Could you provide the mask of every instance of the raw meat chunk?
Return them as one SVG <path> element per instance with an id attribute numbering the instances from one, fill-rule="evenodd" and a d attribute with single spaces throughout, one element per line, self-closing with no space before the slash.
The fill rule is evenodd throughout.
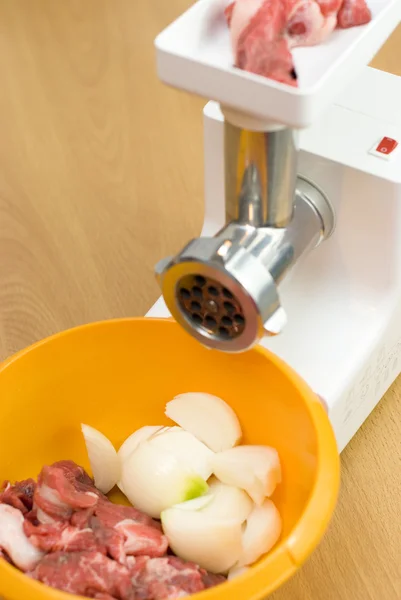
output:
<path id="1" fill-rule="evenodd" d="M 209 588 L 225 582 L 226 578 L 223 576 L 210 573 L 200 567 L 194 563 L 188 562 L 180 558 L 172 555 L 169 559 L 169 565 L 173 568 L 182 576 L 190 570 L 198 570 L 201 576 L 205 588 Z"/>
<path id="2" fill-rule="evenodd" d="M 175 599 L 202 591 L 208 587 L 208 573 L 193 563 L 186 562 L 174 556 L 167 556 L 162 558 L 151 558 L 143 557 L 136 559 L 131 568 L 131 575 L 138 600 L 162 600 Z M 215 576 L 213 586 L 225 581 L 224 577 Z"/>
<path id="3" fill-rule="evenodd" d="M 95 510 L 95 506 L 89 508 L 76 510 L 72 515 L 70 519 L 71 525 L 75 526 L 81 529 L 88 527 L 90 520 L 94 514 Z"/>
<path id="4" fill-rule="evenodd" d="M 163 533 L 160 523 L 133 507 L 116 505 L 94 487 L 94 483 L 81 467 L 70 461 L 63 461 L 42 468 L 37 486 L 32 479 L 12 485 L 6 483 L 2 496 L 6 503 L 0 505 L 0 558 L 14 564 L 32 578 L 57 589 L 99 600 L 159 600 L 178 599 L 219 584 L 225 581 L 224 577 L 211 574 L 198 566 L 171 555 L 166 537 Z M 11 505 L 16 504 L 21 510 Z"/>
<path id="5" fill-rule="evenodd" d="M 205 589 L 210 589 L 208 588 L 214 587 L 226 581 L 226 579 L 224 576 L 208 572 L 202 569 L 201 570 L 202 580 L 205 587 Z"/>
<path id="6" fill-rule="evenodd" d="M 144 555 L 155 557 L 164 555 L 168 547 L 168 540 L 162 533 L 160 524 L 155 521 L 150 517 L 131 507 L 115 505 L 107 501 L 100 501 L 94 512 L 94 516 L 89 519 L 89 525 L 94 532 L 99 543 L 105 546 L 109 555 L 122 564 L 126 564 L 126 555 Z"/>
<path id="7" fill-rule="evenodd" d="M 336 14 L 329 13 L 324 16 L 315 0 L 237 0 L 235 5 L 230 5 L 226 10 L 226 15 L 231 31 L 231 42 L 236 59 L 235 63 L 237 67 L 261 75 L 268 76 L 273 79 L 293 86 L 297 83 L 290 48 L 302 45 L 313 45 L 323 42 L 332 32 L 336 26 Z"/>
<path id="8" fill-rule="evenodd" d="M 231 26 L 231 23 L 232 15 L 236 2 L 234 2 L 236 1 L 232 2 L 228 5 L 227 6 L 224 11 L 226 20 L 229 27 Z"/>
<path id="9" fill-rule="evenodd" d="M 63 461 L 42 469 L 34 498 L 39 527 L 26 523 L 25 529 L 32 538 L 32 542 L 39 548 L 50 551 L 96 550 L 111 557 L 121 564 L 125 564 L 127 555 L 144 554 L 153 557 L 162 556 L 167 551 L 168 543 L 167 539 L 162 533 L 160 524 L 147 515 L 132 507 L 113 504 L 95 488 L 93 482 L 82 468 L 69 461 Z"/>
<path id="10" fill-rule="evenodd" d="M 7 504 L 20 510 L 24 514 L 32 510 L 33 504 L 33 497 L 36 486 L 36 482 L 32 479 L 28 479 L 12 485 L 7 480 L 3 485 L 3 490 L 0 494 L 0 504 Z"/>
<path id="11" fill-rule="evenodd" d="M 236 67 L 261 75 L 268 75 L 275 80 L 295 86 L 295 81 L 292 75 L 293 63 L 287 40 L 282 36 L 287 20 L 286 6 L 281 2 L 273 0 L 266 0 L 262 2 L 258 0 L 237 0 L 231 16 L 231 38 L 236 57 Z M 252 13 L 251 8 L 257 10 Z"/>
<path id="12" fill-rule="evenodd" d="M 46 555 L 42 560 L 29 574 L 30 577 L 54 588 L 68 592 L 72 594 L 85 595 L 92 598 L 97 597 L 101 594 L 120 600 L 135 600 L 135 594 L 128 569 L 100 553 L 96 552 L 77 552 L 71 553 L 57 552 Z"/>
<path id="13" fill-rule="evenodd" d="M 316 1 L 319 6 L 323 16 L 327 16 L 332 14 L 337 15 L 338 12 L 340 8 L 343 3 L 343 0 L 316 0 Z"/>
<path id="14" fill-rule="evenodd" d="M 71 461 L 60 461 L 51 466 L 44 466 L 38 478 L 38 483 L 34 495 L 34 506 L 37 510 L 37 517 L 40 522 L 45 523 L 50 523 L 59 520 L 69 519 L 75 509 L 87 508 L 95 506 L 102 495 L 94 486 L 93 482 L 82 468 Z"/>
<path id="15" fill-rule="evenodd" d="M 124 548 L 124 536 L 112 527 L 104 527 L 97 517 L 92 517 L 90 521 L 90 526 L 100 547 L 105 549 L 105 554 L 107 554 L 119 563 L 125 565 L 126 563 L 126 554 Z"/>
<path id="16" fill-rule="evenodd" d="M 6 504 L 0 504 L 0 548 L 7 553 L 13 563 L 23 571 L 32 570 L 43 556 L 43 553 L 30 542 L 24 531 L 24 518 L 22 513 L 17 509 Z"/>
<path id="17" fill-rule="evenodd" d="M 348 28 L 363 25 L 369 23 L 372 17 L 371 12 L 367 5 L 365 0 L 344 0 L 338 14 L 338 25 L 342 28 Z"/>
<path id="18" fill-rule="evenodd" d="M 133 507 L 114 504 L 107 499 L 105 499 L 98 503 L 95 509 L 95 516 L 101 521 L 104 526 L 113 527 L 122 521 L 126 520 L 130 520 L 136 523 L 152 526 L 161 530 L 160 524 L 149 516 Z"/>
<path id="19" fill-rule="evenodd" d="M 331 13 L 323 14 L 319 5 L 315 0 L 287 0 L 287 20 L 285 32 L 290 47 L 318 45 L 323 42 L 329 37 L 336 27 L 337 23 L 336 13 Z"/>
<path id="20" fill-rule="evenodd" d="M 41 550 L 48 552 L 62 551 L 71 552 L 89 550 L 99 550 L 99 545 L 94 532 L 90 529 L 81 529 L 71 526 L 67 523 L 58 522 L 51 524 L 41 524 L 36 526 L 27 520 L 24 521 L 24 531 L 33 545 Z"/>
<path id="21" fill-rule="evenodd" d="M 237 0 L 226 7 L 225 16 L 230 29 L 231 41 L 236 67 L 294 86 L 298 85 L 290 49 L 299 46 L 316 45 L 325 41 L 337 27 L 344 28 L 367 24 L 371 19 L 371 13 L 365 0 Z"/>
<path id="22" fill-rule="evenodd" d="M 72 461 L 66 460 L 55 462 L 51 467 L 59 469 L 64 473 L 65 478 L 74 486 L 77 491 L 86 491 L 88 490 L 94 492 L 100 496 L 104 496 L 97 489 L 94 485 L 93 479 L 86 473 L 84 469 Z"/>
<path id="23" fill-rule="evenodd" d="M 235 52 L 238 48 L 239 40 L 241 35 L 251 24 L 253 19 L 258 15 L 259 11 L 263 8 L 262 17 L 256 19 L 253 26 L 258 25 L 267 29 L 272 39 L 276 34 L 276 30 L 280 30 L 284 27 L 285 21 L 285 8 L 282 2 L 276 2 L 269 0 L 238 0 L 231 5 L 232 9 L 225 13 L 229 16 L 231 42 Z"/>
<path id="24" fill-rule="evenodd" d="M 76 511 L 71 518 L 71 524 L 78 527 L 87 527 L 91 518 L 95 515 L 104 527 L 114 527 L 120 522 L 127 519 L 131 520 L 135 522 L 154 527 L 161 531 L 160 523 L 133 507 L 114 504 L 106 498 L 100 498 L 97 504 L 90 508 Z"/>
<path id="25" fill-rule="evenodd" d="M 161 557 L 167 552 L 168 546 L 168 540 L 159 530 L 154 527 L 137 523 L 132 520 L 128 519 L 118 523 L 115 528 L 124 536 L 124 550 L 127 555 L 133 555 L 138 556 L 143 555 L 151 557 Z"/>

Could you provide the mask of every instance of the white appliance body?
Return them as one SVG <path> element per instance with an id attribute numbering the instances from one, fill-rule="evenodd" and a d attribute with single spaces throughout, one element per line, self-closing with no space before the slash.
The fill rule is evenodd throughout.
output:
<path id="1" fill-rule="evenodd" d="M 327 403 L 330 417 L 341 451 L 357 431 L 401 371 L 401 78 L 366 67 L 352 85 L 314 126 L 301 132 L 299 173 L 318 185 L 330 199 L 336 215 L 336 227 L 332 236 L 297 264 L 279 287 L 282 304 L 288 316 L 288 324 L 279 336 L 264 339 L 261 343 L 290 364 Z M 205 217 L 202 235 L 213 235 L 225 224 L 224 185 L 223 119 L 218 103 L 209 102 L 204 109 L 205 184 Z M 389 156 L 371 152 L 384 137 L 399 141 L 399 145 Z M 161 297 L 146 316 L 168 317 L 169 313 Z"/>

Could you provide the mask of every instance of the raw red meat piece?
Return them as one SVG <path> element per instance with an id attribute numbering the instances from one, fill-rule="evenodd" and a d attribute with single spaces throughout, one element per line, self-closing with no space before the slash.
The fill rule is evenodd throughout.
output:
<path id="1" fill-rule="evenodd" d="M 99 542 L 107 547 L 108 554 L 121 563 L 125 565 L 126 555 L 145 555 L 153 557 L 162 556 L 167 551 L 168 545 L 167 539 L 162 533 L 160 524 L 147 515 L 132 507 L 113 504 L 107 500 L 100 500 L 94 510 L 94 516 L 89 519 L 88 524 L 93 530 Z"/>
<path id="2" fill-rule="evenodd" d="M 79 529 L 68 524 L 69 523 L 58 522 L 51 524 L 41 524 L 36 526 L 26 519 L 24 525 L 24 531 L 33 545 L 41 550 L 48 552 L 62 551 L 71 552 L 88 550 L 92 550 L 102 551 L 98 542 L 94 533 L 91 529 Z M 103 553 L 106 554 L 106 549 L 103 547 Z"/>
<path id="3" fill-rule="evenodd" d="M 161 530 L 160 524 L 149 516 L 133 507 L 114 504 L 107 499 L 99 501 L 94 511 L 97 518 L 101 521 L 104 526 L 113 527 L 122 521 L 127 520 L 127 519 L 139 524 L 149 525 Z"/>
<path id="4" fill-rule="evenodd" d="M 337 24 L 336 13 L 331 12 L 324 16 L 319 5 L 315 0 L 287 0 L 287 19 L 285 35 L 288 40 L 290 47 L 317 45 L 325 41 L 335 29 Z"/>
<path id="5" fill-rule="evenodd" d="M 24 514 L 32 510 L 33 504 L 33 497 L 36 486 L 36 482 L 32 479 L 28 479 L 16 483 L 12 486 L 7 480 L 3 485 L 3 490 L 0 494 L 0 504 L 7 504 L 20 510 Z"/>
<path id="6" fill-rule="evenodd" d="M 231 39 L 236 59 L 236 66 L 245 70 L 258 74 L 295 86 L 296 80 L 290 48 L 301 45 L 313 45 L 324 41 L 336 27 L 336 14 L 330 14 L 323 16 L 319 6 L 314 0 L 237 0 L 234 6 L 230 5 L 226 10 L 226 17 L 231 28 Z"/>
<path id="7" fill-rule="evenodd" d="M 237 0 L 231 19 L 232 42 L 236 50 L 236 66 L 242 69 L 259 75 L 274 74 L 274 79 L 292 85 L 296 82 L 292 75 L 293 65 L 292 57 L 287 42 L 282 36 L 287 20 L 286 6 L 281 2 L 270 0 L 263 2 L 260 7 L 242 31 L 237 24 L 239 1 Z M 239 30 L 239 34 L 237 40 L 236 38 Z"/>
<path id="8" fill-rule="evenodd" d="M 71 525 L 78 527 L 79 529 L 88 528 L 91 517 L 94 515 L 95 510 L 95 506 L 94 506 L 87 509 L 83 509 L 77 510 L 73 513 L 70 520 Z"/>
<path id="9" fill-rule="evenodd" d="M 226 7 L 224 12 L 225 16 L 228 26 L 230 26 L 231 22 L 232 15 L 235 4 L 235 1 L 234 1 Z"/>
<path id="10" fill-rule="evenodd" d="M 151 558 L 145 557 L 129 558 L 128 562 L 136 594 L 137 600 L 162 600 L 173 599 L 199 592 L 222 583 L 226 581 L 225 577 L 209 573 L 194 563 L 187 562 L 175 556 L 166 556 L 162 558 Z"/>
<path id="11" fill-rule="evenodd" d="M 6 504 L 0 504 L 0 549 L 4 551 L 10 558 L 13 564 L 23 571 L 33 569 L 43 556 L 43 552 L 37 549 L 29 540 L 24 531 L 24 515 L 16 508 Z"/>
<path id="12" fill-rule="evenodd" d="M 91 517 L 95 515 L 105 527 L 114 527 L 122 521 L 128 519 L 135 522 L 155 527 L 161 531 L 161 524 L 144 513 L 133 507 L 115 504 L 104 497 L 99 499 L 98 503 L 91 508 L 76 511 L 71 518 L 71 524 L 80 528 L 87 527 L 90 521 Z"/>
<path id="13" fill-rule="evenodd" d="M 29 573 L 30 577 L 54 588 L 74 594 L 83 595 L 94 598 L 102 594 L 120 600 L 135 600 L 135 593 L 131 581 L 129 570 L 115 561 L 97 552 L 77 552 L 73 553 L 57 552 L 46 555 L 35 569 Z"/>
<path id="14" fill-rule="evenodd" d="M 99 490 L 95 487 L 93 479 L 89 476 L 83 468 L 72 461 L 68 460 L 64 460 L 53 463 L 52 467 L 57 468 L 62 470 L 66 479 L 72 483 L 77 491 L 94 491 L 98 496 L 103 496 Z"/>
<path id="15" fill-rule="evenodd" d="M 169 565 L 175 569 L 182 574 L 190 569 L 197 569 L 201 575 L 202 581 L 206 589 L 207 588 L 213 587 L 226 581 L 226 578 L 223 576 L 210 573 L 200 567 L 194 563 L 185 561 L 180 558 L 172 555 L 169 559 Z"/>
<path id="16" fill-rule="evenodd" d="M 368 23 L 371 21 L 372 15 L 370 9 L 369 9 L 365 0 L 344 0 L 338 14 L 338 25 L 342 28 L 348 28 L 363 25 Z"/>
<path id="17" fill-rule="evenodd" d="M 180 559 L 172 556 L 165 556 L 167 557 L 149 559 L 145 557 L 136 560 L 131 570 L 131 575 L 135 590 L 137 600 L 161 600 L 174 599 L 205 590 L 205 586 L 202 579 L 201 569 L 196 565 L 192 563 L 186 563 Z"/>
<path id="18" fill-rule="evenodd" d="M 74 510 L 79 509 L 92 507 L 96 505 L 100 497 L 105 497 L 95 488 L 92 480 L 83 469 L 71 461 L 61 461 L 49 466 L 44 466 L 38 478 L 38 483 L 34 495 L 34 506 L 37 511 L 37 517 L 40 522 L 45 523 L 50 523 L 59 520 L 65 520 L 70 518 Z"/>
<path id="19" fill-rule="evenodd" d="M 157 557 L 161 557 L 167 552 L 168 546 L 168 540 L 159 530 L 154 527 L 137 523 L 129 519 L 117 523 L 115 529 L 124 536 L 124 550 L 127 555 Z"/>
<path id="20" fill-rule="evenodd" d="M 337 14 L 343 2 L 343 0 L 316 0 L 316 1 L 319 6 L 323 16 L 327 16 L 333 14 Z"/>
<path id="21" fill-rule="evenodd" d="M 125 565 L 126 563 L 126 554 L 124 548 L 124 536 L 113 528 L 103 526 L 99 519 L 96 517 L 92 517 L 90 521 L 90 526 L 93 531 L 97 541 L 100 547 L 105 548 L 105 552 L 111 557 L 119 563 Z"/>
<path id="22" fill-rule="evenodd" d="M 62 461 L 42 470 L 34 495 L 33 509 L 26 512 L 32 505 L 32 493 L 30 502 L 27 481 L 6 487 L 7 497 L 23 502 L 24 513 L 12 506 L 0 503 L 0 557 L 13 563 L 30 576 L 54 588 L 100 600 L 165 600 L 183 597 L 219 584 L 225 581 L 224 577 L 211 574 L 192 563 L 188 563 L 168 553 L 168 542 L 162 531 L 160 523 L 135 508 L 113 504 L 95 488 L 93 482 L 81 467 L 70 461 Z M 11 515 L 12 536 L 8 536 L 10 520 Z M 21 501 L 25 494 L 29 499 Z"/>
<path id="23" fill-rule="evenodd" d="M 107 553 L 121 564 L 125 564 L 127 555 L 163 556 L 167 550 L 168 544 L 167 538 L 163 535 L 160 523 L 133 507 L 114 504 L 102 496 L 94 506 L 73 512 L 70 518 L 70 525 L 81 529 L 90 528 L 93 532 L 100 551 Z"/>
<path id="24" fill-rule="evenodd" d="M 214 574 L 215 573 L 210 573 L 202 569 L 201 572 L 202 576 L 202 580 L 204 584 L 206 589 L 210 588 L 225 582 L 226 580 L 225 576 Z"/>
<path id="25" fill-rule="evenodd" d="M 365 0 L 237 0 L 226 7 L 225 15 L 231 34 L 231 42 L 235 59 L 235 66 L 240 68 L 293 86 L 297 85 L 295 71 L 290 51 L 292 47 L 319 44 L 326 40 L 337 26 L 344 28 L 365 24 L 371 20 L 371 14 Z"/>

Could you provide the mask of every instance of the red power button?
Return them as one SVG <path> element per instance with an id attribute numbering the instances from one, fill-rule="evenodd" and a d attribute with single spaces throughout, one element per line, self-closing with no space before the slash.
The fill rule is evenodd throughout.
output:
<path id="1" fill-rule="evenodd" d="M 398 145 L 397 141 L 393 139 L 388 137 L 384 137 L 377 146 L 376 148 L 376 152 L 377 152 L 384 155 L 389 155 L 396 149 Z"/>

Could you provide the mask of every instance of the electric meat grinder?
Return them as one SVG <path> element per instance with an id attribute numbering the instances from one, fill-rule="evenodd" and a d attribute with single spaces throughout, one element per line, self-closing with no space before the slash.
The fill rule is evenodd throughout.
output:
<path id="1" fill-rule="evenodd" d="M 401 371 L 401 150 L 401 79 L 366 66 L 401 20 L 400 0 L 369 0 L 374 19 L 366 26 L 335 32 L 323 46 L 294 49 L 293 54 L 300 85 L 297 89 L 233 68 L 229 34 L 220 0 L 200 0 L 158 36 L 156 43 L 159 77 L 168 84 L 210 99 L 204 110 L 205 184 L 205 219 L 201 237 L 191 241 L 178 255 L 161 261 L 155 269 L 164 295 L 149 311 L 148 316 L 172 316 L 192 335 L 209 348 L 230 352 L 241 352 L 258 342 L 273 351 L 294 368 L 326 402 L 341 451 Z"/>

